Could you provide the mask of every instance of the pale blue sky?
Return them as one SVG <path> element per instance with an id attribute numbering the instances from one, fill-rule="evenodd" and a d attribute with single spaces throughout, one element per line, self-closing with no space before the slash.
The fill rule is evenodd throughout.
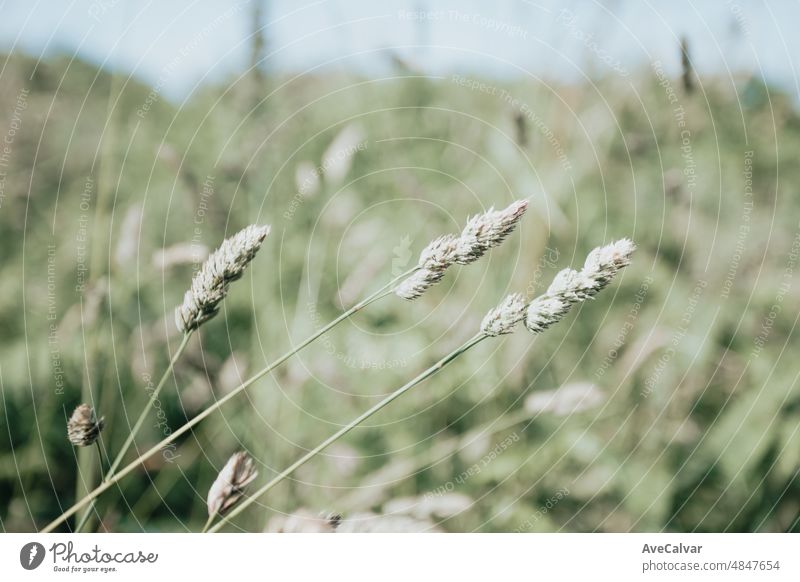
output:
<path id="1" fill-rule="evenodd" d="M 278 70 L 304 71 L 322 65 L 330 69 L 347 68 L 371 73 L 388 68 L 389 54 L 399 54 L 427 74 L 447 74 L 458 72 L 490 76 L 533 74 L 569 80 L 589 75 L 630 71 L 661 59 L 668 71 L 675 71 L 678 63 L 676 38 L 684 33 L 690 40 L 696 67 L 703 73 L 759 72 L 797 94 L 794 55 L 800 55 L 800 37 L 795 30 L 800 18 L 800 4 L 792 0 L 765 2 L 755 0 L 651 1 L 488 1 L 358 0 L 270 0 L 265 13 L 266 34 L 271 55 L 265 66 Z M 165 97 L 185 97 L 199 80 L 220 79 L 241 70 L 247 64 L 252 4 L 258 0 L 131 1 L 121 0 L 0 0 L 0 50 L 19 49 L 36 56 L 58 53 L 79 56 L 160 85 Z M 565 7 L 576 17 L 572 21 L 562 11 Z M 435 11 L 419 18 L 419 11 Z"/>

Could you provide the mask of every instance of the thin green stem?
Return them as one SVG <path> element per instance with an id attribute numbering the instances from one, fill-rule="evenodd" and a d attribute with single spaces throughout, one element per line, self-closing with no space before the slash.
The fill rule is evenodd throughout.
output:
<path id="1" fill-rule="evenodd" d="M 485 334 L 481 333 L 475 336 L 404 385 L 396 390 L 312 449 L 245 500 L 219 521 L 208 532 L 212 533 L 217 531 L 233 518 L 242 512 L 250 505 L 289 476 L 296 470 L 353 429 L 417 385 L 440 370 L 446 365 L 487 337 Z"/>
<path id="2" fill-rule="evenodd" d="M 415 271 L 419 268 L 415 267 L 395 278 L 380 289 L 342 314 L 276 360 L 189 421 L 127 465 L 118 471 L 81 499 L 42 529 L 41 533 L 50 532 L 89 503 L 93 503 L 96 498 L 138 467 L 143 462 L 159 452 L 162 448 L 190 430 L 200 422 L 257 381 L 314 341 L 357 312 L 374 302 L 392 293 L 397 282 Z"/>
<path id="3" fill-rule="evenodd" d="M 104 477 L 101 483 L 105 483 L 112 478 L 141 428 L 165 384 L 171 374 L 178 359 L 185 350 L 188 344 L 192 331 L 184 334 L 181 342 L 174 354 L 167 368 L 159 381 L 129 434 Z M 75 533 L 79 533 L 87 521 L 90 515 L 95 509 L 97 499 L 93 499 L 90 505 L 86 510 L 75 529 Z M 102 466 L 102 450 L 101 452 L 101 468 Z"/>
<path id="4" fill-rule="evenodd" d="M 128 450 L 133 443 L 147 416 L 158 398 L 178 359 L 187 347 L 192 331 L 189 331 L 183 335 L 181 343 L 173 356 L 167 369 L 162 376 L 159 382 L 152 393 L 150 398 L 118 454 L 116 456 L 109 470 L 109 474 L 113 475 L 116 470 L 119 466 Z"/>
<path id="5" fill-rule="evenodd" d="M 98 452 L 98 456 L 101 474 L 105 470 L 105 466 L 107 466 L 108 462 L 103 452 L 100 439 L 98 438 L 95 442 Z"/>
<path id="6" fill-rule="evenodd" d="M 214 518 L 216 514 L 210 514 L 202 530 L 201 529 L 201 533 L 206 533 L 206 532 L 213 521 Z"/>
<path id="7" fill-rule="evenodd" d="M 99 438 L 95 442 L 98 451 L 99 473 L 102 474 L 108 464 L 106 461 L 104 464 L 104 457 Z M 91 508 L 86 511 L 77 525 L 73 533 L 79 533 L 86 524 L 91 514 Z"/>

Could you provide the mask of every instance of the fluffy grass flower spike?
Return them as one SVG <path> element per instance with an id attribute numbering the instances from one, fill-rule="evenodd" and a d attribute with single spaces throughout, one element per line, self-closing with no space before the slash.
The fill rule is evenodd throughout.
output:
<path id="1" fill-rule="evenodd" d="M 492 207 L 486 212 L 470 219 L 461 234 L 455 256 L 455 262 L 464 265 L 472 263 L 486 253 L 489 249 L 500 245 L 513 230 L 527 209 L 529 203 L 525 200 L 518 200 L 502 210 L 496 212 Z"/>
<path id="2" fill-rule="evenodd" d="M 563 318 L 574 304 L 590 299 L 607 286 L 620 270 L 630 264 L 631 257 L 636 248 L 635 243 L 625 238 L 608 245 L 596 248 L 589 254 L 581 271 L 567 268 L 558 273 L 544 295 L 532 301 L 528 307 L 525 319 L 525 326 L 533 333 L 540 333 Z"/>
<path id="3" fill-rule="evenodd" d="M 269 226 L 250 225 L 224 241 L 218 249 L 209 256 L 193 279 L 190 288 L 185 294 L 183 302 L 175 311 L 176 325 L 181 332 L 186 333 L 198 327 L 216 315 L 219 310 L 219 305 L 227 294 L 229 284 L 241 277 L 246 267 L 257 253 L 270 230 Z"/>
<path id="4" fill-rule="evenodd" d="M 474 216 L 467 223 L 460 236 L 450 234 L 442 236 L 429 243 L 421 253 L 417 268 L 413 274 L 397 286 L 395 293 L 400 297 L 407 300 L 417 299 L 432 286 L 441 281 L 447 268 L 456 263 L 464 265 L 474 262 L 491 248 L 500 245 L 507 236 L 512 232 L 527 209 L 529 202 L 519 199 L 503 210 L 497 212 L 491 207 L 487 212 Z"/>
<path id="5" fill-rule="evenodd" d="M 512 333 L 517 324 L 525 318 L 526 302 L 521 294 L 515 293 L 508 296 L 501 304 L 489 311 L 482 321 L 480 328 L 483 333 L 491 337 Z"/>
<path id="6" fill-rule="evenodd" d="M 396 295 L 407 300 L 413 300 L 419 298 L 429 288 L 442 280 L 445 274 L 444 270 L 434 270 L 426 268 L 421 268 L 399 284 L 395 291 Z"/>

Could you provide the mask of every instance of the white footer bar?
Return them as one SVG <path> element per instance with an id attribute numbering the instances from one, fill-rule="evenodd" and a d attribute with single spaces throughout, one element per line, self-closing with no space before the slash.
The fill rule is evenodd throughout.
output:
<path id="1" fill-rule="evenodd" d="M 276 580 L 295 579 L 312 580 L 385 581 L 446 579 L 460 582 L 491 579 L 552 580 L 592 579 L 637 580 L 800 580 L 800 535 L 792 534 L 348 534 L 94 534 L 66 535 L 0 534 L 0 580 L 137 580 L 180 580 L 177 576 L 203 575 L 196 580 Z"/>

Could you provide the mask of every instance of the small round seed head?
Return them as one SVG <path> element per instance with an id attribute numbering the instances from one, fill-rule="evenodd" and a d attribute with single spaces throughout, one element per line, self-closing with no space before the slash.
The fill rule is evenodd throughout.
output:
<path id="1" fill-rule="evenodd" d="M 529 203 L 525 200 L 519 200 L 502 210 L 496 212 L 492 207 L 486 212 L 469 219 L 459 239 L 455 255 L 455 262 L 465 265 L 475 261 L 491 248 L 500 245 L 507 236 L 512 232 L 527 209 Z"/>
<path id="2" fill-rule="evenodd" d="M 482 321 L 480 329 L 485 334 L 491 336 L 495 336 L 512 333 L 517 324 L 525 317 L 526 302 L 521 294 L 515 293 L 508 296 L 496 307 L 489 311 Z"/>
<path id="3" fill-rule="evenodd" d="M 399 284 L 395 290 L 395 294 L 404 299 L 409 300 L 414 300 L 418 298 L 428 289 L 443 279 L 445 272 L 444 270 L 434 270 L 423 268 L 415 272 Z"/>
<path id="4" fill-rule="evenodd" d="M 451 233 L 440 237 L 431 242 L 421 253 L 418 265 L 420 268 L 424 268 L 432 270 L 443 270 L 452 265 L 455 261 L 459 238 Z"/>
<path id="5" fill-rule="evenodd" d="M 208 516 L 222 515 L 234 506 L 243 496 L 245 487 L 251 483 L 258 476 L 252 458 L 243 452 L 237 452 L 229 459 L 210 488 L 207 497 Z"/>
<path id="6" fill-rule="evenodd" d="M 86 404 L 81 404 L 75 409 L 67 423 L 67 433 L 69 441 L 76 446 L 87 446 L 93 444 L 99 436 L 105 425 L 103 417 L 97 419 L 93 408 Z"/>
<path id="7" fill-rule="evenodd" d="M 558 297 L 550 297 L 546 295 L 533 300 L 528 307 L 525 316 L 525 325 L 528 330 L 534 334 L 542 332 L 559 321 L 566 315 L 570 308 L 571 304 Z"/>
<path id="8" fill-rule="evenodd" d="M 193 279 L 190 288 L 185 294 L 183 302 L 175 311 L 175 320 L 178 329 L 184 333 L 191 331 L 216 315 L 219 310 L 219 305 L 227 294 L 229 284 L 241 277 L 246 267 L 256 254 L 270 230 L 269 226 L 251 225 L 224 241 L 216 251 L 209 256 Z"/>

